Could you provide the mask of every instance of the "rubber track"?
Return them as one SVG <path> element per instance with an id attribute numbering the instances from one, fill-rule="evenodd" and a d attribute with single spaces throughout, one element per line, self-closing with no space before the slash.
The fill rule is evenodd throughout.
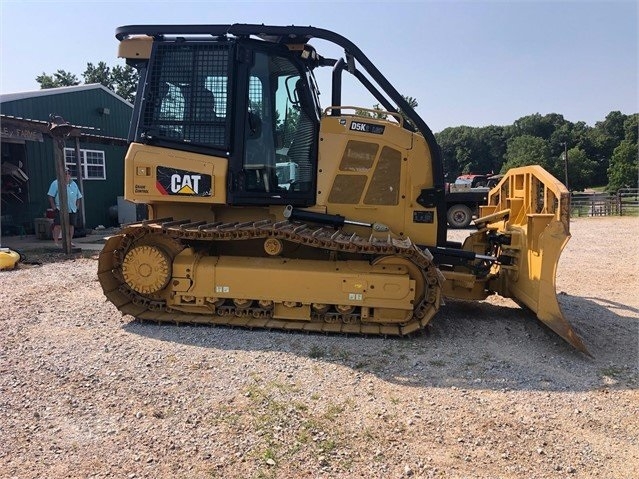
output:
<path id="1" fill-rule="evenodd" d="M 98 277 L 106 297 L 124 314 L 128 314 L 139 319 L 163 322 L 221 325 L 258 328 L 365 334 L 406 335 L 425 327 L 437 311 L 441 301 L 441 287 L 442 275 L 432 262 L 432 254 L 415 246 L 409 239 L 363 237 L 328 228 L 286 221 L 274 222 L 268 220 L 240 223 L 209 223 L 186 220 L 173 221 L 171 217 L 128 225 L 117 235 L 110 237 L 99 256 L 98 267 Z M 126 253 L 138 240 L 148 235 L 153 235 L 152 241 L 173 246 L 179 251 L 191 241 L 231 241 L 274 238 L 284 241 L 326 250 L 367 255 L 372 259 L 385 256 L 401 256 L 415 263 L 424 274 L 425 293 L 423 299 L 415 306 L 412 319 L 402 324 L 383 324 L 362 322 L 358 314 L 320 313 L 314 312 L 311 321 L 283 320 L 271 318 L 271 310 L 258 307 L 240 309 L 225 305 L 212 310 L 204 309 L 202 314 L 188 313 L 167 308 L 164 301 L 146 297 L 129 288 L 121 274 L 121 265 Z"/>

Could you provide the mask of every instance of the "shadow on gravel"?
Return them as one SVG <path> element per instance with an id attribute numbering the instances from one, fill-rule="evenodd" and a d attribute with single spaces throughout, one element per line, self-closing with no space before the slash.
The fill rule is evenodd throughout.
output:
<path id="1" fill-rule="evenodd" d="M 622 389 L 636 389 L 639 382 L 639 310 L 624 305 L 594 298 L 581 298 L 562 294 L 559 299 L 564 313 L 584 341 L 593 357 L 589 357 L 575 350 L 538 321 L 531 312 L 522 309 L 507 300 L 504 307 L 485 302 L 448 302 L 435 317 L 429 332 L 408 338 L 387 338 L 312 334 L 219 327 L 160 325 L 137 321 L 125 324 L 124 329 L 132 334 L 196 347 L 230 351 L 240 349 L 247 352 L 276 353 L 272 356 L 256 355 L 255 360 L 273 362 L 273 367 L 277 367 L 277 354 L 289 354 L 315 362 L 350 368 L 357 372 L 373 374 L 383 380 L 400 385 L 419 388 L 443 388 L 507 390 L 566 391 L 587 391 L 605 388 Z M 298 367 L 311 367 L 307 361 Z"/>

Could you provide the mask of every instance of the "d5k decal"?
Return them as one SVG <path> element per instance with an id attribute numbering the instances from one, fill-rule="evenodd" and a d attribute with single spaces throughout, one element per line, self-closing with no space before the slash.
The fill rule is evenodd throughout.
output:
<path id="1" fill-rule="evenodd" d="M 211 175 L 202 174 L 183 170 L 158 166 L 157 169 L 157 179 L 156 186 L 159 192 L 164 195 L 202 196 L 211 196 Z"/>

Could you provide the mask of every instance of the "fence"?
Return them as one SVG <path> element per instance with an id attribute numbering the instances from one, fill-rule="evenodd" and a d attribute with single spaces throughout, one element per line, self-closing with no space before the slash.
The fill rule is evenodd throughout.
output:
<path id="1" fill-rule="evenodd" d="M 573 193 L 571 200 L 571 216 L 639 216 L 639 188 L 625 188 L 619 190 L 616 194 L 600 193 L 587 194 L 583 193 Z"/>

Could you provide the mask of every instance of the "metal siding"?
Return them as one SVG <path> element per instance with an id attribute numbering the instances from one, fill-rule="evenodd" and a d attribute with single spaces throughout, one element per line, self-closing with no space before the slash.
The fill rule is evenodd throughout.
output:
<path id="1" fill-rule="evenodd" d="M 51 140 L 45 139 L 44 143 L 26 142 L 26 164 L 24 169 L 29 178 L 28 186 L 29 190 L 28 203 L 22 204 L 3 204 L 2 208 L 3 214 L 12 215 L 15 223 L 23 225 L 27 231 L 33 230 L 33 219 L 42 217 L 48 207 L 47 192 L 51 183 L 55 177 L 53 145 Z M 100 150 L 105 152 L 106 172 L 106 180 L 83 180 L 84 194 L 83 203 L 85 207 L 86 227 L 93 228 L 98 225 L 113 226 L 113 219 L 109 217 L 109 208 L 117 204 L 117 197 L 123 195 L 124 158 L 126 151 L 126 147 L 107 145 L 82 143 L 80 148 L 85 149 Z M 69 141 L 66 146 L 74 148 L 74 141 Z"/>
<path id="2" fill-rule="evenodd" d="M 94 134 L 106 136 L 127 138 L 132 108 L 100 88 L 24 99 L 1 103 L 1 113 L 29 119 L 48 120 L 50 113 L 56 113 L 75 125 L 99 128 Z M 24 225 L 28 232 L 33 231 L 33 219 L 42 217 L 49 204 L 46 196 L 50 183 L 55 177 L 53 145 L 51 139 L 45 136 L 44 143 L 26 141 L 26 159 L 25 172 L 29 177 L 29 197 L 28 204 L 2 204 L 2 214 L 12 214 L 15 223 Z M 108 214 L 109 207 L 117 204 L 117 196 L 123 195 L 124 158 L 127 147 L 80 142 L 80 148 L 105 151 L 106 173 L 107 180 L 84 180 L 86 227 L 92 228 L 100 224 L 108 226 L 113 224 Z M 66 147 L 75 148 L 75 140 L 71 139 L 66 142 Z M 100 113 L 100 108 L 108 108 L 111 114 L 105 115 Z"/>
<path id="3" fill-rule="evenodd" d="M 100 135 L 127 138 L 132 111 L 132 107 L 101 89 L 97 89 L 56 94 L 11 101 L 2 103 L 2 114 L 18 116 L 24 118 L 42 120 L 47 121 L 50 113 L 55 113 L 61 116 L 66 120 L 76 125 L 93 127 L 100 129 L 94 133 Z M 102 115 L 99 110 L 106 107 L 110 110 L 110 115 Z"/>
<path id="4" fill-rule="evenodd" d="M 87 149 L 101 150 L 105 152 L 106 171 L 106 180 L 87 180 L 83 181 L 85 199 L 86 213 L 86 222 L 88 227 L 94 227 L 100 224 L 106 226 L 111 226 L 113 221 L 108 214 L 108 208 L 117 204 L 117 196 L 122 196 L 124 188 L 124 158 L 127 148 L 118 146 L 94 144 L 82 144 L 80 148 Z"/>
<path id="5" fill-rule="evenodd" d="M 26 142 L 26 163 L 22 168 L 29 178 L 28 185 L 28 199 L 26 203 L 22 204 L 16 202 L 2 203 L 2 215 L 11 215 L 15 224 L 23 225 L 28 232 L 34 228 L 33 219 L 43 216 L 48 206 L 46 195 L 54 174 L 53 163 L 53 155 L 52 142 L 45 139 L 44 143 L 34 142 Z M 50 158 L 49 162 L 43 161 L 42 158 Z"/>

